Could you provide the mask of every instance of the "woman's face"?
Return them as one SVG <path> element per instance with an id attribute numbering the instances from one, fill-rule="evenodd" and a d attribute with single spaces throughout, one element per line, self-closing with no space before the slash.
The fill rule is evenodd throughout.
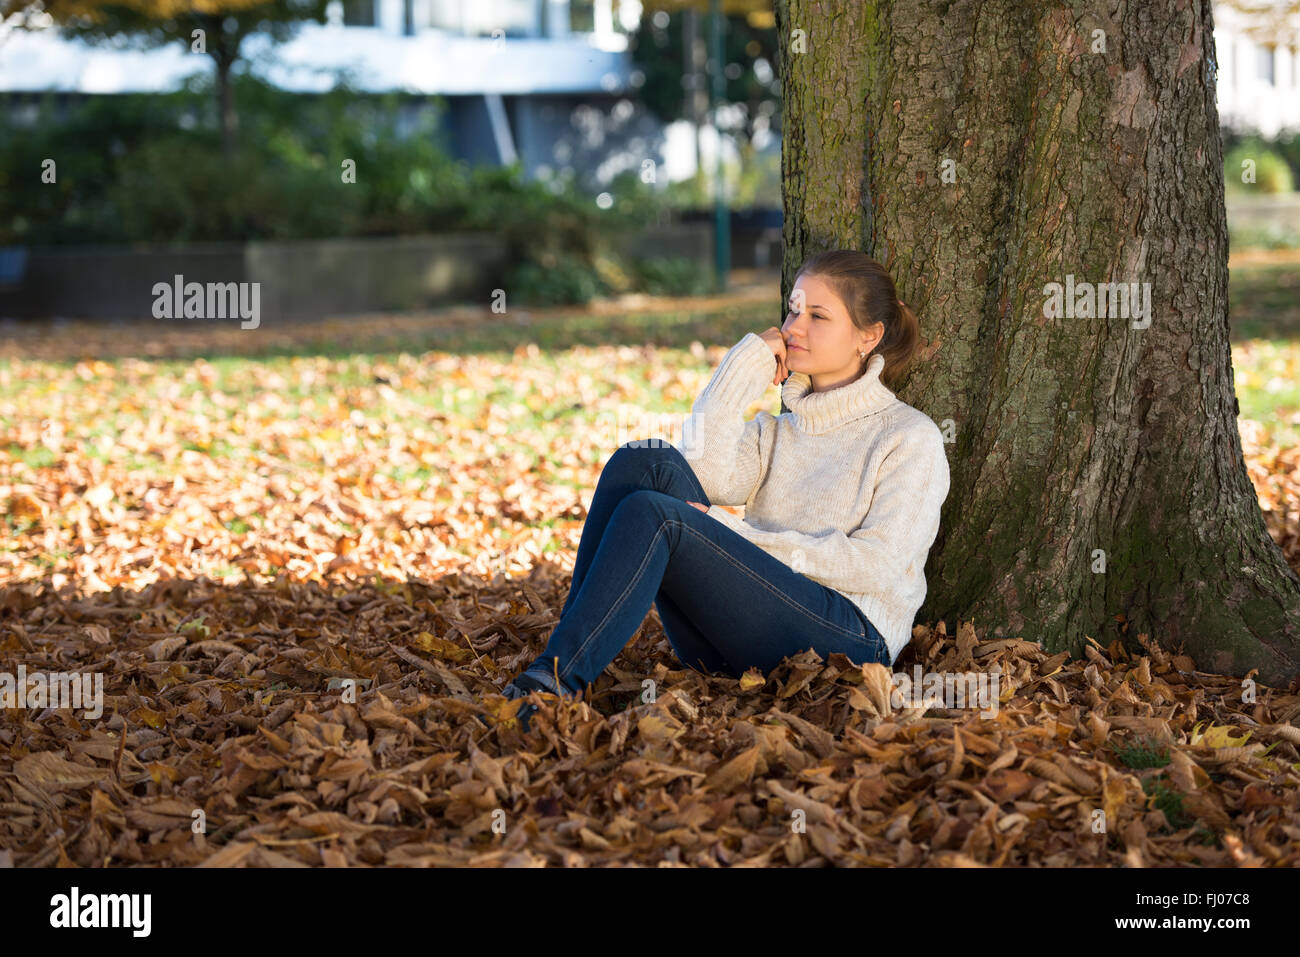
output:
<path id="1" fill-rule="evenodd" d="M 789 371 L 809 374 L 815 391 L 842 384 L 856 378 L 864 367 L 858 350 L 868 353 L 883 337 L 883 324 L 874 324 L 872 333 L 863 332 L 854 325 L 845 306 L 827 283 L 815 276 L 805 274 L 797 280 L 791 293 L 788 313 L 781 330 L 786 343 L 786 364 Z"/>

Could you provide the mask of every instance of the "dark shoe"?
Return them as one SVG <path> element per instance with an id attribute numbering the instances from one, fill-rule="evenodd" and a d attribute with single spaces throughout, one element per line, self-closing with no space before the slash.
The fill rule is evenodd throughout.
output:
<path id="1" fill-rule="evenodd" d="M 553 695 L 551 689 L 536 679 L 526 674 L 520 674 L 502 689 L 502 695 L 509 700 L 513 700 L 527 697 L 532 691 L 538 691 L 544 694 Z M 529 702 L 525 702 L 519 706 L 515 716 L 519 722 L 521 730 L 525 733 L 529 732 L 531 717 L 537 710 L 537 706 Z M 479 720 L 486 725 L 487 721 L 481 716 Z"/>

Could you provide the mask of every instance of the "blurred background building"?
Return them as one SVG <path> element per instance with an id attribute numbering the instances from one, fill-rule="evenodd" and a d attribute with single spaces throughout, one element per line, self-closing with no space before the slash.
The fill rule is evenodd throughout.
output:
<path id="1" fill-rule="evenodd" d="M 688 117 L 666 123 L 653 116 L 638 99 L 647 77 L 630 54 L 629 39 L 645 18 L 680 11 L 690 59 L 704 66 L 708 1 L 643 3 L 638 0 L 331 0 L 325 24 L 306 22 L 291 40 L 274 48 L 250 36 L 246 52 L 265 78 L 285 90 L 312 92 L 326 90 L 339 70 L 347 70 L 357 90 L 400 91 L 444 98 L 443 122 L 453 154 L 470 162 L 508 164 L 518 159 L 529 176 L 569 167 L 603 183 L 628 164 L 628 157 L 652 154 L 667 181 L 683 180 L 710 163 L 719 144 L 707 126 L 707 86 L 682 76 L 690 91 Z M 1300 127 L 1300 4 L 1290 0 L 1219 0 L 1215 5 L 1218 100 L 1222 125 L 1236 132 L 1274 136 Z M 6 30 L 0 34 L 0 92 L 45 91 L 98 95 L 168 91 L 206 64 L 177 45 L 145 50 L 113 49 L 64 38 L 54 30 Z M 752 22 L 775 23 L 768 3 L 726 3 L 726 10 L 744 9 Z M 740 67 L 762 74 L 774 70 L 770 57 L 757 57 Z M 730 161 L 740 156 L 725 137 L 721 147 Z M 760 149 L 776 149 L 777 142 L 760 137 Z"/>
<path id="2" fill-rule="evenodd" d="M 629 140 L 659 138 L 660 130 L 629 97 L 639 82 L 628 56 L 628 32 L 635 29 L 642 13 L 638 4 L 611 0 L 335 0 L 327 5 L 327 24 L 305 22 L 291 40 L 275 47 L 250 36 L 245 54 L 268 81 L 283 89 L 305 93 L 326 90 L 339 70 L 347 70 L 354 88 L 369 92 L 397 91 L 441 96 L 445 108 L 442 121 L 453 155 L 475 163 L 509 164 L 519 159 L 530 174 L 572 161 L 595 173 L 604 158 L 642 146 Z M 0 45 L 0 91 L 47 91 L 102 95 L 173 91 L 186 76 L 212 67 L 177 44 L 146 50 L 113 49 L 64 38 L 51 30 L 10 32 Z"/>
<path id="3" fill-rule="evenodd" d="M 1293 2 L 1251 2 L 1247 0 L 1220 0 L 1214 4 L 1217 96 L 1221 124 L 1239 133 L 1256 133 L 1273 138 L 1285 130 L 1300 130 L 1300 4 Z"/>

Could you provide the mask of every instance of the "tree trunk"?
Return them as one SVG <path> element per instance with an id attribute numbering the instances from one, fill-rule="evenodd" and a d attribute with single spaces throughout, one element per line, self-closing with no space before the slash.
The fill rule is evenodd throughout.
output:
<path id="1" fill-rule="evenodd" d="M 222 149 L 228 155 L 232 152 L 237 129 L 237 115 L 235 110 L 231 80 L 231 69 L 233 61 L 222 56 L 216 56 L 217 80 L 219 103 L 219 115 Z"/>
<path id="2" fill-rule="evenodd" d="M 227 29 L 227 21 L 219 15 L 204 17 L 210 23 L 209 36 L 209 52 L 215 61 L 219 104 L 219 119 L 223 152 L 228 158 L 233 151 L 238 128 L 238 118 L 235 104 L 231 74 L 234 65 L 237 61 L 244 34 L 238 24 L 232 29 Z"/>
<path id="3" fill-rule="evenodd" d="M 895 3 L 777 0 L 783 104 L 784 301 L 800 262 L 824 248 L 861 248 L 886 266 L 921 322 L 922 350 L 896 391 L 950 434 L 951 489 L 926 570 L 929 591 L 917 621 L 970 619 L 985 635 L 1039 640 L 1049 650 L 1083 651 L 1086 636 L 1136 649 L 1139 632 L 1192 657 L 1199 669 L 1284 685 L 1300 673 L 1300 581 L 1266 530 L 1239 444 L 1227 317 L 1227 232 L 1209 0 L 1118 0 L 1112 14 L 1039 0 L 899 0 Z M 1086 283 L 1150 283 L 1149 327 L 1125 315 L 1050 314 L 1045 286 Z"/>

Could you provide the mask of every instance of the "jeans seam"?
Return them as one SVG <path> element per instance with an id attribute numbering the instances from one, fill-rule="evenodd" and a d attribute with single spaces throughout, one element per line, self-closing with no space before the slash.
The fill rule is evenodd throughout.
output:
<path id="1" fill-rule="evenodd" d="M 569 675 L 575 662 L 579 659 L 596 636 L 600 633 L 633 588 L 640 582 L 656 544 L 667 523 L 666 522 L 657 529 L 632 580 L 625 588 L 623 592 L 614 603 L 601 621 L 584 640 L 577 650 L 571 655 L 568 662 L 560 674 L 563 679 Z M 678 522 L 674 519 L 668 519 L 667 522 Z"/>
<path id="2" fill-rule="evenodd" d="M 651 488 L 647 489 L 643 486 L 640 490 L 657 490 L 654 477 L 657 470 L 662 467 L 667 467 L 675 470 L 683 476 L 689 486 L 699 490 L 699 494 L 707 503 L 707 496 L 688 462 L 685 470 L 681 463 L 685 461 L 679 449 L 671 445 L 666 445 L 671 451 L 669 455 L 656 461 L 648 467 L 647 473 L 651 476 Z M 587 637 L 561 673 L 560 677 L 568 677 L 574 663 L 586 649 L 596 635 L 600 632 L 631 589 L 639 582 L 643 574 L 652 549 L 658 538 L 658 531 L 632 582 L 593 632 Z"/>
<path id="3" fill-rule="evenodd" d="M 860 620 L 862 620 L 864 625 L 864 638 L 869 638 L 875 632 L 877 641 L 881 650 L 888 655 L 888 644 L 882 631 L 874 625 L 856 604 L 853 604 L 853 608 Z"/>

